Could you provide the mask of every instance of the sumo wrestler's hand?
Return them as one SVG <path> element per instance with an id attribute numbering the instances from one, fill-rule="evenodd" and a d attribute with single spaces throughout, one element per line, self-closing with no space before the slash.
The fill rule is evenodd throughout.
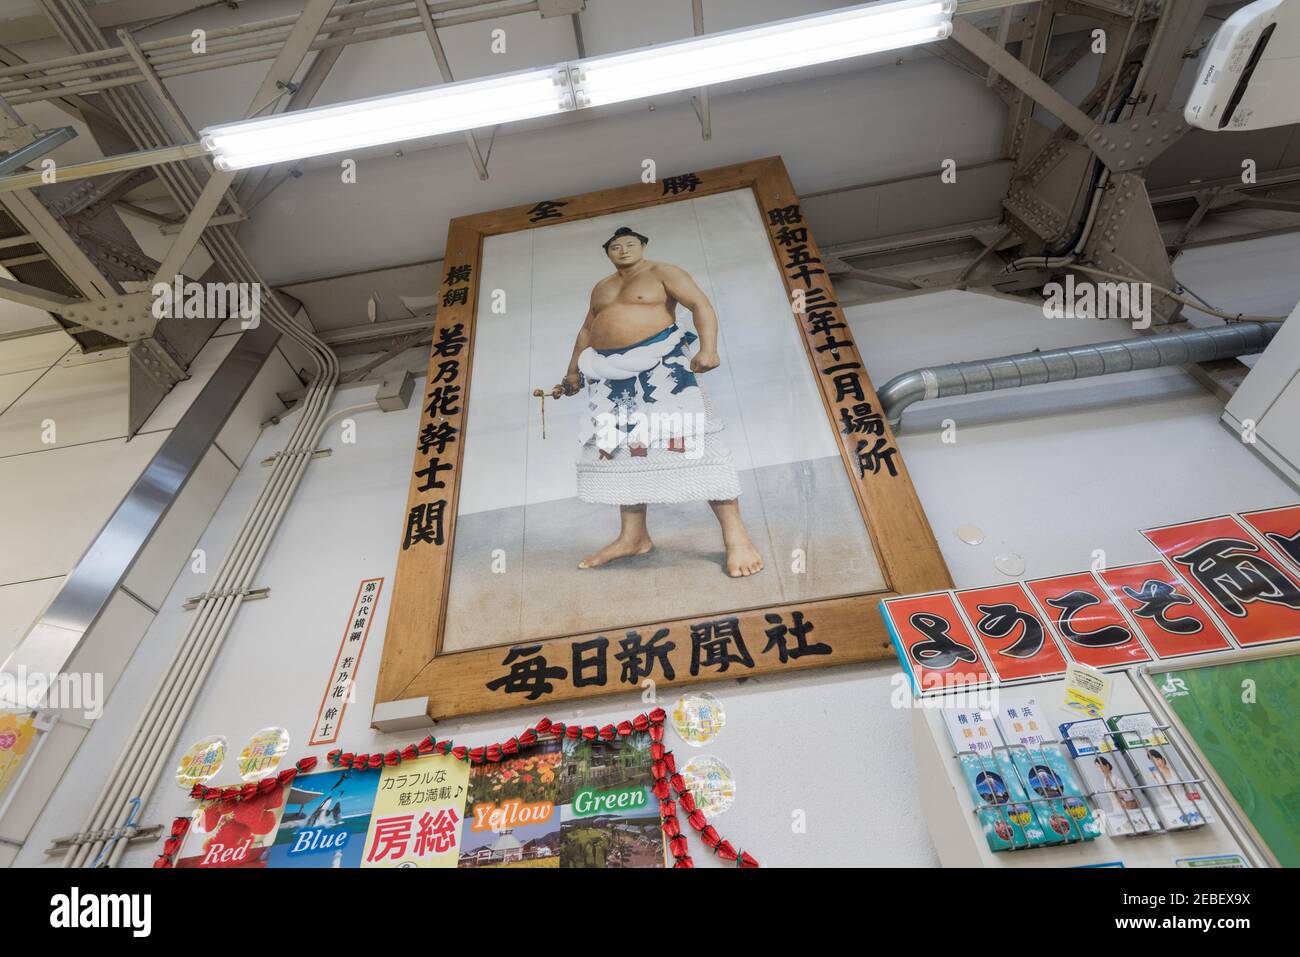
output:
<path id="1" fill-rule="evenodd" d="M 575 372 L 566 375 L 560 384 L 556 385 L 551 391 L 552 398 L 557 399 L 563 396 L 571 396 L 575 395 L 580 391 L 581 383 L 581 378 L 579 373 Z"/>
<path id="2" fill-rule="evenodd" d="M 720 365 L 720 357 L 716 351 L 705 351 L 701 350 L 692 359 L 690 363 L 690 370 L 696 373 L 704 373 L 712 370 L 716 368 Z"/>

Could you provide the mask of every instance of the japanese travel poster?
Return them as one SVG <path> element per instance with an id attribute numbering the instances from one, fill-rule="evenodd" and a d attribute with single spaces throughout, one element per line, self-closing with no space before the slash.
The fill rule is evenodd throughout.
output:
<path id="1" fill-rule="evenodd" d="M 461 867 L 581 867 L 612 868 L 665 866 L 665 849 L 656 800 L 653 795 L 649 735 L 636 733 L 607 742 L 572 739 L 546 741 L 518 756 L 473 768 L 460 860 Z"/>
<path id="2" fill-rule="evenodd" d="M 448 756 L 431 755 L 384 769 L 375 799 L 362 867 L 455 867 L 458 859 L 459 841 L 468 788 L 469 768 L 467 763 Z"/>
<path id="3" fill-rule="evenodd" d="M 432 755 L 390 767 L 332 770 L 295 778 L 287 798 L 283 820 L 269 858 L 272 867 L 350 868 L 365 867 L 454 867 L 468 781 L 466 764 L 449 757 Z"/>
<path id="4" fill-rule="evenodd" d="M 354 868 L 360 866 L 365 837 L 368 831 L 381 769 L 336 769 L 296 777 L 291 786 L 281 827 L 270 856 L 271 865 L 277 867 L 319 867 Z"/>
<path id="5" fill-rule="evenodd" d="M 470 774 L 469 792 L 459 858 L 460 867 L 508 866 L 513 867 L 559 867 L 560 825 L 559 807 L 562 751 L 560 741 L 550 738 L 513 757 L 473 767 Z"/>
<path id="6" fill-rule="evenodd" d="M 291 786 L 278 786 L 247 799 L 217 799 L 203 802 L 195 811 L 192 822 L 178 853 L 175 866 L 179 868 L 264 868 L 270 865 L 272 847 L 285 806 L 286 790 L 292 790 Z"/>
<path id="7" fill-rule="evenodd" d="M 665 845 L 657 801 L 652 791 L 651 744 L 648 733 L 638 732 L 609 741 L 565 740 L 561 800 L 561 866 L 608 868 L 657 867 L 665 866 Z"/>

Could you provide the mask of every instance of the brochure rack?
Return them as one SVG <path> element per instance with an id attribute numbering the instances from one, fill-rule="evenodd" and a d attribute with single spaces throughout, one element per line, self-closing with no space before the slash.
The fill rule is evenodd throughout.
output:
<path id="1" fill-rule="evenodd" d="M 1089 840 L 1080 827 L 1079 820 L 1089 812 L 1097 814 L 1095 807 L 1083 807 L 1084 815 L 1058 814 L 1052 805 L 1062 805 L 1070 799 L 1063 793 L 1034 796 L 1041 790 L 1031 781 L 1025 780 L 1021 771 L 1022 764 L 1013 760 L 1013 754 L 1038 752 L 1044 767 L 1047 763 L 1043 747 L 1030 748 L 1026 745 L 1000 745 L 985 753 L 967 752 L 955 752 L 951 755 L 956 762 L 963 757 L 977 759 L 981 769 L 991 777 L 1002 775 L 1009 769 L 1016 775 L 1020 789 L 1027 797 L 1024 801 L 1012 800 L 975 807 L 970 812 L 977 817 L 992 810 L 998 814 L 1007 833 L 1014 836 L 1023 833 L 1023 827 L 1029 821 L 1013 820 L 1018 810 L 1028 805 L 1044 832 L 1053 834 L 1046 842 L 1014 841 L 1007 851 L 1044 848 Z M 1059 818 L 1064 831 L 1054 829 L 1050 822 Z M 1008 759 L 1004 764 L 996 760 L 996 754 L 1005 754 Z M 1059 746 L 1059 742 L 1051 741 L 1042 744 Z"/>
<path id="2" fill-rule="evenodd" d="M 1181 814 L 1191 816 L 1190 811 L 1202 818 L 1199 822 L 1172 829 L 1167 828 L 1157 815 L 1153 818 L 1141 812 L 1148 827 L 1139 829 L 1135 824 L 1132 810 L 1123 808 L 1131 829 L 1124 837 L 1144 837 L 1165 830 L 1183 832 L 1204 827 L 1207 823 L 1193 804 L 1185 797 L 1185 787 L 1195 787 L 1201 789 L 1205 787 L 1205 778 L 1193 777 L 1188 779 L 1148 784 L 1133 783 L 1121 788 L 1087 792 L 1095 807 L 1102 795 L 1116 795 L 1121 791 L 1137 792 L 1148 798 L 1148 793 L 1167 793 Z M 1188 761 L 1185 747 L 1179 744 L 1169 724 L 1152 727 L 1164 740 L 1157 746 L 1171 747 L 1180 759 L 1179 766 L 1187 768 L 1196 766 Z M 1121 739 L 1136 732 L 1107 730 L 1101 733 L 1108 739 Z M 1115 740 L 1116 748 L 1105 753 L 1122 756 L 1126 751 Z M 1080 758 L 1072 757 L 1077 769 Z M 1179 797 L 1178 790 L 1184 790 L 1184 797 Z M 1075 752 L 1071 747 L 1068 752 L 1073 756 Z M 1075 740 L 1067 737 L 1067 743 Z M 1149 804 L 1154 805 L 1154 800 L 1149 800 Z"/>
<path id="3" fill-rule="evenodd" d="M 1109 804 L 1109 792 L 1097 790 L 1071 753 L 1067 741 L 1042 741 L 1041 749 L 1062 748 L 1065 765 L 1076 775 L 1082 799 L 1101 827 L 1095 839 L 1082 841 L 1074 830 L 1059 841 L 1032 845 L 1020 839 L 1014 843 L 1017 850 L 1030 849 L 1036 853 L 994 852 L 984 831 L 993 805 L 974 800 L 944 717 L 941 700 L 913 700 L 911 712 L 915 745 L 918 803 L 943 866 L 1003 868 L 1010 867 L 1154 867 L 1222 865 L 1267 866 L 1267 862 L 1237 836 L 1233 817 L 1217 785 L 1194 757 L 1176 725 L 1170 728 L 1160 714 L 1158 732 L 1171 742 L 1168 746 L 1186 773 L 1176 782 L 1146 786 L 1132 781 L 1132 791 L 1151 791 L 1159 787 L 1195 786 L 1214 813 L 1208 824 L 1176 828 L 1156 827 L 1136 840 L 1111 835 L 1100 810 Z M 1034 697 L 1046 711 L 1053 727 L 1072 719 L 1068 712 L 1052 710 L 1064 699 L 1064 682 L 1058 678 L 1001 690 L 1002 694 Z M 1114 671 L 1110 712 L 1116 714 L 1151 711 L 1127 672 Z M 1015 753 L 1023 744 L 987 749 L 981 760 L 1004 776 L 1013 772 L 1003 762 L 1016 766 Z M 1047 802 L 1064 800 L 1038 793 L 1017 769 L 1024 800 L 1008 801 L 1038 808 Z M 1113 760 L 1123 750 L 1106 752 Z"/>

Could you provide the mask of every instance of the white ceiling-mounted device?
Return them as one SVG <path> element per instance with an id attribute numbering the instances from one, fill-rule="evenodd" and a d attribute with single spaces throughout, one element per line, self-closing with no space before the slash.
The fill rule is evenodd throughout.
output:
<path id="1" fill-rule="evenodd" d="M 1185 108 L 1185 119 L 1193 126 L 1213 131 L 1262 129 L 1300 122 L 1300 0 L 1256 0 L 1232 14 L 1219 29 L 1206 53 L 1201 71 Z"/>

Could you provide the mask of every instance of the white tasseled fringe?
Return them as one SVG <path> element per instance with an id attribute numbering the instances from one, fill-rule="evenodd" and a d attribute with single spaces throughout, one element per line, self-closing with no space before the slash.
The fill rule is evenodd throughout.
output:
<path id="1" fill-rule="evenodd" d="M 577 496 L 585 502 L 615 505 L 672 504 L 696 501 L 726 501 L 740 496 L 740 484 L 729 450 L 721 445 L 714 434 L 705 434 L 703 453 L 693 458 L 684 453 L 658 448 L 647 449 L 644 456 L 631 457 L 626 450 L 619 450 L 614 459 L 601 459 L 594 443 L 584 445 L 577 465 Z"/>

